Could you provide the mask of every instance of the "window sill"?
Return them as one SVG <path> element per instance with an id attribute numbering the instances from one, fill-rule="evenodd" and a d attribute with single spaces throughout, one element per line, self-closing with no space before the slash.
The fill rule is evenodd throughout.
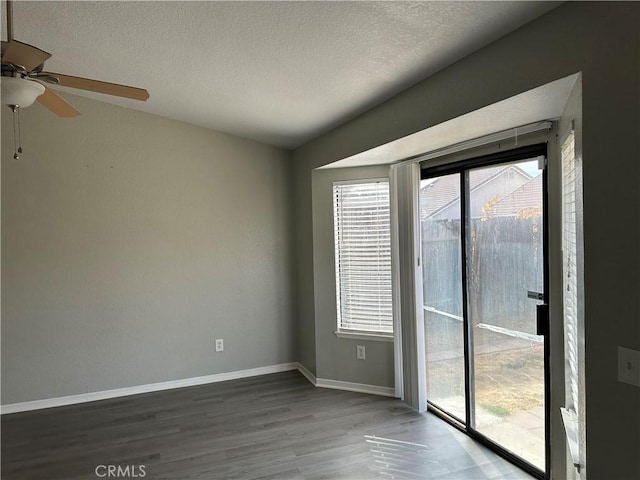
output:
<path id="1" fill-rule="evenodd" d="M 393 342 L 394 338 L 392 334 L 385 334 L 369 332 L 342 331 L 334 331 L 335 335 L 339 338 L 342 338 L 356 340 L 365 340 L 374 341 L 389 342 Z"/>

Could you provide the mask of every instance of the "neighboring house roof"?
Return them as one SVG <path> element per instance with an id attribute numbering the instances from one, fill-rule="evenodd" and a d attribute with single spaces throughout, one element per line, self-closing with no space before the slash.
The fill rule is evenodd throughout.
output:
<path id="1" fill-rule="evenodd" d="M 542 188 L 542 175 L 538 175 L 530 180 L 514 191 L 497 202 L 493 207 L 493 216 L 513 216 L 535 214 L 539 216 L 541 212 L 543 199 Z"/>
<path id="2" fill-rule="evenodd" d="M 432 216 L 455 202 L 459 199 L 460 182 L 459 175 L 453 174 L 437 178 L 420 189 L 420 215 L 423 220 Z M 485 168 L 474 171 L 470 178 L 470 190 L 471 192 L 493 180 L 510 170 L 514 170 L 518 172 L 528 179 L 532 177 L 528 173 L 516 165 L 509 165 L 492 168 Z"/>
<path id="3" fill-rule="evenodd" d="M 459 197 L 460 181 L 458 175 L 447 175 L 436 179 L 422 188 L 420 192 L 420 215 L 422 219 L 426 219 L 442 208 L 455 200 Z"/>

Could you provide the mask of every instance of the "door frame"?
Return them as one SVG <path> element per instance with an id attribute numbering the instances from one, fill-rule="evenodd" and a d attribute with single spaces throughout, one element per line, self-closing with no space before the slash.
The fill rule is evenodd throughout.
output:
<path id="1" fill-rule="evenodd" d="M 470 340 L 467 278 L 467 261 L 469 253 L 467 244 L 469 199 L 466 189 L 468 182 L 468 173 L 470 169 L 514 162 L 537 157 L 544 157 L 544 164 L 542 170 L 543 208 L 543 276 L 544 304 L 550 305 L 549 197 L 548 178 L 548 163 L 549 153 L 548 142 L 546 138 L 541 141 L 531 143 L 523 146 L 500 150 L 489 153 L 467 151 L 461 159 L 430 166 L 425 162 L 420 164 L 420 180 L 456 173 L 460 175 L 461 233 L 463 319 L 464 340 L 465 388 L 466 417 L 464 424 L 427 400 L 428 411 L 435 414 L 535 477 L 542 479 L 550 478 L 551 456 L 551 440 L 550 351 L 550 336 L 549 319 L 547 314 L 543 346 L 544 375 L 545 447 L 545 467 L 544 471 L 508 450 L 476 430 L 474 424 L 473 380 L 470 370 L 473 344 Z"/>

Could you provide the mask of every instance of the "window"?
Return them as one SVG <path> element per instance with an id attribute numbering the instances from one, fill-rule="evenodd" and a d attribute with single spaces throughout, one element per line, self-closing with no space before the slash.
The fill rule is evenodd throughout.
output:
<path id="1" fill-rule="evenodd" d="M 565 338 L 565 356 L 567 363 L 566 373 L 567 395 L 566 405 L 568 409 L 577 412 L 578 398 L 578 336 L 577 305 L 577 263 L 576 258 L 577 254 L 576 221 L 576 185 L 574 143 L 574 134 L 572 131 L 563 144 L 561 152 L 562 156 L 563 178 L 563 242 L 564 312 Z"/>
<path id="2" fill-rule="evenodd" d="M 374 334 L 392 334 L 393 328 L 390 229 L 389 184 L 387 180 L 369 180 L 365 182 L 335 183 L 333 188 L 337 316 L 338 332 L 362 332 Z"/>
<path id="3" fill-rule="evenodd" d="M 562 211 L 563 253 L 563 307 L 565 346 L 565 406 L 561 411 L 573 464 L 580 473 L 580 439 L 581 435 L 580 388 L 579 326 L 581 321 L 578 306 L 579 299 L 578 294 L 581 280 L 578 268 L 578 256 L 580 252 L 578 242 L 578 213 L 577 190 L 578 186 L 575 150 L 575 136 L 572 130 L 561 145 L 562 173 L 562 198 L 563 206 Z"/>

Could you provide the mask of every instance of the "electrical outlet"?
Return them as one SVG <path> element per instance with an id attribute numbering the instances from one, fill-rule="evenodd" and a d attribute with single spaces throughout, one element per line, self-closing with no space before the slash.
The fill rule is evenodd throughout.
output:
<path id="1" fill-rule="evenodd" d="M 357 347 L 357 359 L 364 360 L 366 359 L 366 353 L 365 346 L 359 345 Z"/>
<path id="2" fill-rule="evenodd" d="M 622 347 L 618 347 L 618 380 L 621 382 L 630 384 L 635 386 L 640 387 L 640 351 L 638 351 Z"/>
<path id="3" fill-rule="evenodd" d="M 215 350 L 216 352 L 220 352 L 224 351 L 224 340 L 222 339 L 215 339 Z"/>

